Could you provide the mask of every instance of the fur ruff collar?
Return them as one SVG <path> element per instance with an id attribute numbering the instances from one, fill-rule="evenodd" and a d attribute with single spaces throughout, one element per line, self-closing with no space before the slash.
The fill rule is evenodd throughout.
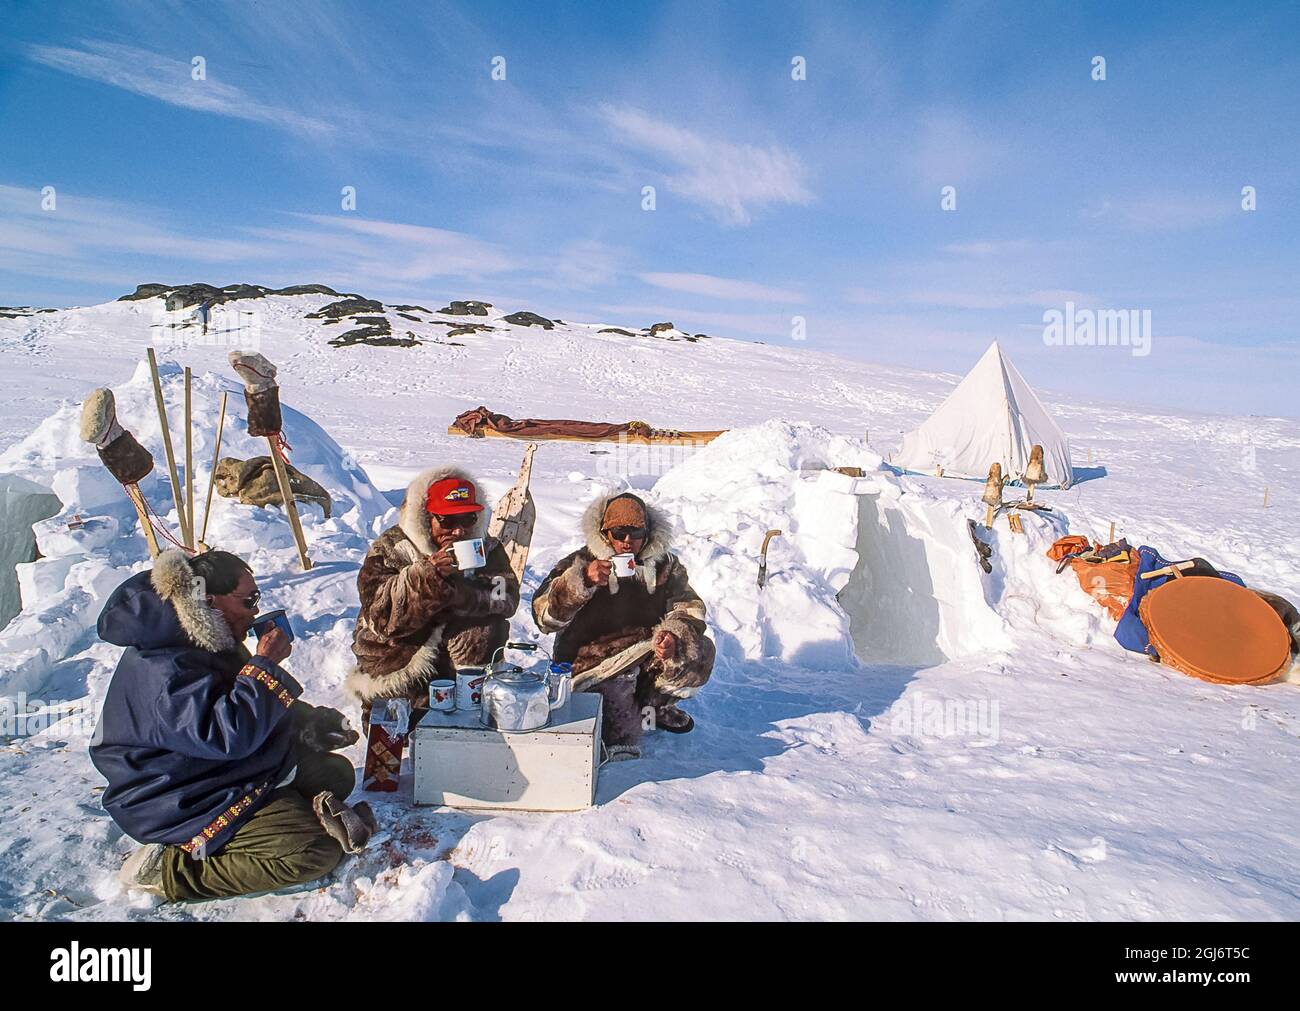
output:
<path id="1" fill-rule="evenodd" d="M 163 600 L 171 604 L 185 633 L 196 646 L 209 652 L 221 653 L 233 650 L 237 644 L 222 612 L 208 606 L 204 595 L 197 595 L 193 570 L 185 553 L 179 549 L 170 549 L 161 553 L 156 560 L 150 576 L 151 585 Z"/>
<path id="2" fill-rule="evenodd" d="M 661 567 L 670 556 L 674 533 L 671 520 L 658 507 L 645 502 L 649 533 L 646 543 L 638 554 L 635 578 L 641 580 L 649 591 L 653 591 L 657 583 L 657 576 Z M 610 559 L 614 553 L 601 532 L 601 521 L 609 500 L 625 493 L 619 492 L 609 495 L 597 497 L 583 513 L 581 527 L 587 549 L 596 559 Z M 610 580 L 611 592 L 617 592 L 617 580 Z"/>
<path id="3" fill-rule="evenodd" d="M 457 466 L 452 465 L 428 469 L 420 473 L 408 486 L 404 500 L 399 512 L 399 526 L 407 537 L 425 557 L 432 554 L 438 549 L 432 537 L 430 517 L 426 508 L 428 490 L 433 483 L 452 476 L 473 483 L 480 502 L 484 507 L 478 514 L 474 525 L 466 537 L 485 537 L 491 511 L 490 507 L 482 503 L 483 487 L 476 479 Z"/>

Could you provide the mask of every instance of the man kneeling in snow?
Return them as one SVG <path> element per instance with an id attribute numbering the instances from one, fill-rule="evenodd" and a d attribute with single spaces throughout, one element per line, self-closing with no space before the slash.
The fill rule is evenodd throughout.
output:
<path id="1" fill-rule="evenodd" d="M 352 643 L 358 666 L 348 678 L 348 687 L 363 704 L 363 722 L 368 725 L 371 703 L 380 699 L 405 699 L 412 705 L 412 728 L 427 708 L 430 680 L 455 680 L 457 666 L 485 666 L 508 638 L 510 617 L 519 605 L 519 586 L 504 548 L 491 539 L 484 542 L 485 565 L 468 572 L 458 571 L 452 546 L 457 541 L 485 537 L 487 512 L 477 500 L 476 484 L 454 467 L 424 471 L 408 486 L 397 525 L 385 531 L 371 546 L 357 579 L 361 605 Z"/>
<path id="2" fill-rule="evenodd" d="M 571 662 L 576 676 L 642 641 L 654 643 L 649 658 L 594 687 L 604 698 L 602 735 L 612 758 L 638 757 L 644 710 L 653 709 L 655 726 L 674 733 L 688 733 L 694 726 L 693 718 L 678 708 L 677 703 L 694 695 L 710 676 L 715 656 L 714 644 L 706 637 L 705 605 L 689 584 L 686 568 L 671 551 L 671 526 L 666 518 L 635 495 L 626 493 L 594 501 L 581 519 L 587 545 L 562 559 L 544 580 L 533 599 L 533 614 L 540 631 L 557 633 L 552 657 L 558 662 Z M 611 558 L 618 553 L 636 557 L 633 577 L 621 580 L 613 576 Z"/>
<path id="3" fill-rule="evenodd" d="M 261 598 L 249 566 L 233 554 L 213 550 L 189 559 L 178 549 L 159 555 L 152 570 L 132 576 L 112 593 L 97 622 L 100 638 L 125 649 L 109 686 L 89 757 L 108 782 L 102 804 L 122 830 L 145 845 L 127 860 L 120 877 L 129 886 L 165 896 L 170 901 L 218 898 L 267 891 L 317 879 L 332 871 L 344 854 L 362 848 L 374 828 L 373 814 L 365 803 L 349 809 L 343 802 L 356 784 L 351 762 L 329 751 L 352 744 L 358 737 L 339 712 L 298 701 L 302 686 L 279 665 L 292 651 L 288 637 L 278 627 L 261 637 L 254 656 L 243 646 Z"/>

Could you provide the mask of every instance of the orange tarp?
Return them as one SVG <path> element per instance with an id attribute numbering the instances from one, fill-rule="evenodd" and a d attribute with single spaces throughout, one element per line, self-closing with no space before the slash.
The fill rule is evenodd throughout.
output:
<path id="1" fill-rule="evenodd" d="M 1139 567 L 1139 562 L 1135 552 L 1129 551 L 1129 561 L 1090 561 L 1080 558 L 1072 559 L 1069 563 L 1083 590 L 1091 596 L 1117 621 L 1121 618 L 1132 596 L 1133 586 Z M 1057 562 L 1072 554 L 1096 549 L 1100 546 L 1091 544 L 1087 538 L 1077 535 L 1059 538 L 1047 551 L 1047 556 Z"/>

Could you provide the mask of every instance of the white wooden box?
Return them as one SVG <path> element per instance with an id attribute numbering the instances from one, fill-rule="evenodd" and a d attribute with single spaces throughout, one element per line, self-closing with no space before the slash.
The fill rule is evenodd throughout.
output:
<path id="1" fill-rule="evenodd" d="M 599 759 L 602 696 L 594 693 L 577 693 L 562 707 L 552 712 L 549 726 L 533 732 L 507 734 L 481 726 L 478 710 L 443 712 L 430 710 L 411 734 L 411 752 L 414 775 L 414 804 L 472 809 L 505 809 L 543 811 L 574 811 L 594 805 Z"/>

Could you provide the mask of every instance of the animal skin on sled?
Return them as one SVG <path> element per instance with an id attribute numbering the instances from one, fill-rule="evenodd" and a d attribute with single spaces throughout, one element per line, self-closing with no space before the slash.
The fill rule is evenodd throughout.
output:
<path id="1" fill-rule="evenodd" d="M 481 406 L 458 416 L 447 430 L 450 435 L 476 438 L 489 437 L 519 439 L 531 441 L 623 441 L 640 444 L 707 444 L 727 430 L 685 431 L 653 428 L 644 422 L 636 421 L 621 424 L 558 419 L 512 419 Z"/>

